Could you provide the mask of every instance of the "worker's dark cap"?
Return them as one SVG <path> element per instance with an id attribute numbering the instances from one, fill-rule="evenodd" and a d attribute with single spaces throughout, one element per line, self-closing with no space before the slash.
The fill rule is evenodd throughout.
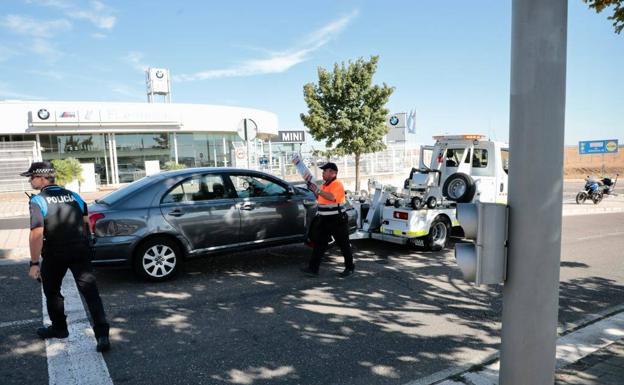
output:
<path id="1" fill-rule="evenodd" d="M 336 164 L 332 162 L 329 162 L 320 167 L 320 168 L 324 170 L 329 169 L 333 170 L 337 172 L 338 172 L 338 168 Z"/>
<path id="2" fill-rule="evenodd" d="M 41 162 L 33 162 L 28 170 L 28 171 L 21 173 L 20 176 L 29 177 L 33 176 L 54 177 L 55 175 L 55 171 L 54 167 L 51 162 L 47 161 Z"/>

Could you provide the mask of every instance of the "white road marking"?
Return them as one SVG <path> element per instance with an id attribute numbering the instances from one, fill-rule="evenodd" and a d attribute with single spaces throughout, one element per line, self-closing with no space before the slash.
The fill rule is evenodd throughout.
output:
<path id="1" fill-rule="evenodd" d="M 599 234 L 597 235 L 589 236 L 577 238 L 578 241 L 584 241 L 589 240 L 602 238 L 615 236 L 619 236 L 624 235 L 624 232 L 614 232 L 612 233 Z"/>
<path id="2" fill-rule="evenodd" d="M 32 323 L 39 322 L 39 319 L 35 318 L 31 319 L 21 320 L 5 322 L 0 323 L 0 328 L 10 327 L 28 324 Z"/>
<path id="3" fill-rule="evenodd" d="M 69 333 L 69 337 L 65 339 L 49 339 L 45 340 L 50 385 L 113 385 L 108 369 L 101 353 L 96 352 L 96 343 L 91 326 L 84 309 L 76 284 L 70 271 L 68 271 L 64 278 L 62 286 Z M 45 297 L 42 290 L 43 314 L 44 324 L 49 326 L 50 322 L 45 302 Z"/>

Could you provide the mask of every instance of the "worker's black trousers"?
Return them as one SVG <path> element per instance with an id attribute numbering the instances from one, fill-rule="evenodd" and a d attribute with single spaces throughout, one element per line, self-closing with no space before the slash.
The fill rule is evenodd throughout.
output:
<path id="1" fill-rule="evenodd" d="M 68 269 L 71 270 L 79 291 L 85 299 L 93 322 L 93 328 L 96 338 L 102 336 L 109 336 L 109 327 L 96 283 L 96 279 L 91 266 L 91 249 L 87 244 L 78 243 L 54 247 L 44 246 L 43 258 L 41 266 L 41 277 L 43 289 L 46 299 L 47 310 L 54 329 L 62 331 L 67 330 L 66 318 L 64 308 L 64 298 L 61 293 L 62 281 Z"/>
<path id="2" fill-rule="evenodd" d="M 352 252 L 349 240 L 348 218 L 346 213 L 342 213 L 335 215 L 319 216 L 321 221 L 318 227 L 318 233 L 313 241 L 314 245 L 312 257 L 309 263 L 310 270 L 318 273 L 322 258 L 327 249 L 332 236 L 339 247 L 344 257 L 345 269 L 354 270 L 354 265 Z"/>

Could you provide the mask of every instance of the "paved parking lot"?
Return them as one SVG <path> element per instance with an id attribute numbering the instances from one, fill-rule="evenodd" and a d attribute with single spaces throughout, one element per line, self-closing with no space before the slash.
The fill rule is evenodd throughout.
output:
<path id="1" fill-rule="evenodd" d="M 357 274 L 345 280 L 335 276 L 342 268 L 342 258 L 335 249 L 322 269 L 320 278 L 304 278 L 297 269 L 307 261 L 310 249 L 297 245 L 190 261 L 175 280 L 158 284 L 138 281 L 129 270 L 101 269 L 97 274 L 105 306 L 112 323 L 113 350 L 103 356 L 112 383 L 151 384 L 155 383 L 188 384 L 402 384 L 448 368 L 479 361 L 498 350 L 501 306 L 500 286 L 476 288 L 461 281 L 451 251 L 436 253 L 412 251 L 402 246 L 372 241 L 356 241 Z M 624 273 L 611 267 L 619 260 L 618 243 L 598 254 L 588 252 L 587 245 L 603 239 L 579 240 L 580 236 L 595 237 L 586 227 L 595 228 L 599 223 L 610 229 L 609 241 L 619 239 L 615 233 L 624 231 L 624 217 L 620 213 L 600 216 L 577 216 L 565 220 L 560 309 L 561 325 L 576 321 L 586 315 L 620 304 L 624 294 Z M 22 384 L 27 377 L 30 383 L 47 383 L 46 346 L 34 337 L 34 328 L 41 324 L 41 295 L 38 285 L 27 278 L 23 265 L 0 266 L 1 307 L 7 310 L 0 315 L 0 374 L 3 384 Z"/>

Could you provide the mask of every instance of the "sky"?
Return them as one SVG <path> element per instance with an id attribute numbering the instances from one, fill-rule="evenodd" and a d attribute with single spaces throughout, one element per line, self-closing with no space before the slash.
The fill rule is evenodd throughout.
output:
<path id="1" fill-rule="evenodd" d="M 317 81 L 317 67 L 332 69 L 334 64 L 379 55 L 379 61 L 374 83 L 396 87 L 386 107 L 393 113 L 416 110 L 416 142 L 431 143 L 433 135 L 447 133 L 481 133 L 497 140 L 508 141 L 509 113 L 511 19 L 511 0 L 398 1 L 392 0 L 239 1 L 73 0 L 0 0 L 0 99 L 27 100 L 146 102 L 144 70 L 148 67 L 168 68 L 172 74 L 172 102 L 241 106 L 271 111 L 278 115 L 280 130 L 305 129 L 298 115 L 307 110 L 303 97 L 303 84 Z M 621 89 L 624 66 L 624 33 L 617 35 L 605 13 L 597 14 L 580 0 L 570 0 L 568 14 L 568 45 L 565 144 L 573 145 L 582 140 L 617 139 L 624 144 L 624 94 Z"/>

